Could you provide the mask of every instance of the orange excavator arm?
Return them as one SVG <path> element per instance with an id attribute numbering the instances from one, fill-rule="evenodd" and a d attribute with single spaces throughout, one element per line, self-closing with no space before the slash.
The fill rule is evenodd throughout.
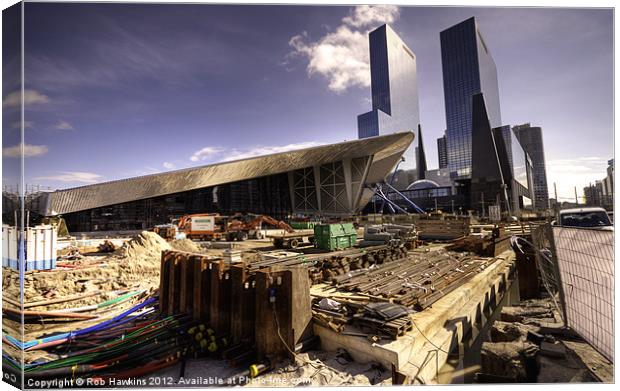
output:
<path id="1" fill-rule="evenodd" d="M 258 227 L 260 223 L 266 223 L 276 227 L 284 230 L 289 233 L 295 232 L 294 231 L 294 230 L 290 225 L 283 221 L 279 221 L 269 216 L 261 215 L 254 219 L 251 223 L 254 227 Z"/>

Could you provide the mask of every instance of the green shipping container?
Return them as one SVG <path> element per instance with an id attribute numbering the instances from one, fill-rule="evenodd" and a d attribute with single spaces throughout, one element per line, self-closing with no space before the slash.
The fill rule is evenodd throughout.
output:
<path id="1" fill-rule="evenodd" d="M 352 223 L 343 223 L 341 224 L 323 224 L 314 226 L 314 238 L 316 247 L 325 250 L 332 251 L 344 249 L 352 247 L 355 245 L 357 238 L 357 233 Z"/>
<path id="2" fill-rule="evenodd" d="M 295 221 L 291 221 L 289 225 L 294 229 L 313 229 L 315 225 L 320 224 L 316 222 Z"/>

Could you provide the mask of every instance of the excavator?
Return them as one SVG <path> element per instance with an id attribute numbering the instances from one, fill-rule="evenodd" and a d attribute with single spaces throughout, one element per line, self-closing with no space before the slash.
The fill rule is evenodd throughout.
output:
<path id="1" fill-rule="evenodd" d="M 243 241 L 249 238 L 260 239 L 264 237 L 262 230 L 262 225 L 267 224 L 283 230 L 289 234 L 295 231 L 287 222 L 277 220 L 269 216 L 237 213 L 231 216 L 222 216 L 216 213 L 202 213 L 200 214 L 191 214 L 182 216 L 176 223 L 159 226 L 155 227 L 154 231 L 167 239 L 173 239 L 176 235 L 176 231 L 184 233 L 186 238 L 197 240 L 218 240 L 225 239 L 228 241 Z M 171 231 L 169 228 L 175 228 Z"/>
<path id="2" fill-rule="evenodd" d="M 255 215 L 249 214 L 245 215 L 237 214 L 231 217 L 226 226 L 226 236 L 227 240 L 231 241 L 235 239 L 241 241 L 248 239 L 250 237 L 256 239 L 261 239 L 264 237 L 262 231 L 262 225 L 267 224 L 279 229 L 281 229 L 288 233 L 294 232 L 294 229 L 288 224 L 286 222 L 277 220 L 269 216 L 263 215 Z"/>

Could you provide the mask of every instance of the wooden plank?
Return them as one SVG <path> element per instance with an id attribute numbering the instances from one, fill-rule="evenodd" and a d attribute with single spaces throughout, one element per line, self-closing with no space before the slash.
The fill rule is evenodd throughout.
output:
<path id="1" fill-rule="evenodd" d="M 283 347 L 278 335 L 274 318 L 274 311 L 272 305 L 269 300 L 269 291 L 270 287 L 269 278 L 277 279 L 280 273 L 276 272 L 272 272 L 267 269 L 256 272 L 256 300 L 255 309 L 256 313 L 255 330 L 255 334 L 257 354 L 257 359 L 262 360 L 273 355 L 282 356 Z M 276 302 L 279 297 L 276 296 Z"/>
<path id="2" fill-rule="evenodd" d="M 244 286 L 248 278 L 245 265 L 232 265 L 230 269 L 231 279 L 231 308 L 232 312 L 231 319 L 231 337 L 233 345 L 241 342 L 243 338 L 243 329 L 244 319 L 247 315 L 247 306 L 245 294 L 246 290 Z"/>
<path id="3" fill-rule="evenodd" d="M 168 309 L 169 282 L 169 264 L 171 257 L 172 251 L 163 251 L 161 257 L 160 277 L 159 300 L 159 310 L 163 313 L 167 313 Z"/>
<path id="4" fill-rule="evenodd" d="M 193 319 L 208 323 L 209 318 L 209 314 L 208 310 L 209 306 L 210 285 L 209 276 L 209 270 L 208 268 L 209 262 L 207 258 L 203 256 L 192 256 L 194 269 L 193 300 L 193 311 L 192 309 Z"/>
<path id="5" fill-rule="evenodd" d="M 220 262 L 222 272 L 221 273 L 222 278 L 220 280 L 220 295 L 219 299 L 220 317 L 219 322 L 216 327 L 221 335 L 230 335 L 232 311 L 231 304 L 231 300 L 232 286 L 229 266 L 223 262 Z"/>
<path id="6" fill-rule="evenodd" d="M 287 272 L 291 287 L 288 293 L 290 298 L 290 314 L 291 334 L 290 339 L 291 343 L 290 347 L 294 348 L 297 344 L 313 335 L 312 326 L 312 317 L 310 287 L 310 281 L 308 277 L 308 271 L 306 267 L 293 267 Z"/>
<path id="7" fill-rule="evenodd" d="M 253 346 L 255 339 L 255 332 L 256 312 L 255 308 L 256 302 L 256 286 L 255 275 L 250 275 L 244 286 L 244 300 L 247 306 L 246 309 L 246 313 L 243 317 L 242 335 L 243 341 L 248 340 Z"/>
<path id="8" fill-rule="evenodd" d="M 168 315 L 173 315 L 178 313 L 179 309 L 179 305 L 180 269 L 180 264 L 179 259 L 181 255 L 174 251 L 169 262 L 169 281 L 168 288 L 169 286 L 168 299 Z"/>
<path id="9" fill-rule="evenodd" d="M 230 275 L 225 264 L 222 260 L 210 262 L 210 279 L 209 316 L 209 325 L 220 335 L 228 335 L 230 331 Z"/>
<path id="10" fill-rule="evenodd" d="M 312 335 L 312 318 L 310 292 L 310 285 L 307 268 L 303 267 L 294 267 L 286 270 L 272 271 L 261 270 L 256 273 L 256 283 L 255 336 L 258 359 L 273 358 L 282 358 L 290 355 L 289 349 L 293 350 L 296 344 Z M 270 295 L 275 295 L 275 300 L 270 302 Z"/>
<path id="11" fill-rule="evenodd" d="M 193 263 L 192 256 L 187 254 L 182 254 L 180 258 L 180 304 L 180 312 L 191 312 L 192 310 L 193 284 Z"/>

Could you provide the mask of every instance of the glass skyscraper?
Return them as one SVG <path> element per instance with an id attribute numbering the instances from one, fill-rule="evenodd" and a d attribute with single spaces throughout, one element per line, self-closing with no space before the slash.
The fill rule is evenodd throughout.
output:
<path id="1" fill-rule="evenodd" d="M 358 137 L 363 138 L 399 132 L 412 131 L 418 138 L 419 110 L 417 83 L 416 57 L 413 52 L 388 25 L 384 25 L 369 33 L 372 103 L 372 111 L 362 114 L 358 116 Z M 405 161 L 400 165 L 398 169 L 408 170 L 416 168 L 416 159 L 414 151 L 414 142 L 404 154 Z"/>
<path id="2" fill-rule="evenodd" d="M 440 169 L 447 168 L 448 166 L 447 147 L 446 140 L 446 136 L 444 132 L 444 135 L 441 137 L 437 139 L 438 160 L 439 166 Z"/>
<path id="3" fill-rule="evenodd" d="M 544 152 L 544 147 L 541 127 L 533 127 L 528 123 L 515 126 L 513 128 L 514 133 L 519 140 L 521 144 L 532 160 L 532 166 L 534 198 L 534 205 L 536 209 L 543 210 L 549 208 L 549 201 L 548 187 L 546 173 L 546 166 Z"/>
<path id="4" fill-rule="evenodd" d="M 482 92 L 491 128 L 502 126 L 501 120 L 496 66 L 477 24 L 476 19 L 472 17 L 441 32 L 440 35 L 446 119 L 447 128 L 446 132 L 448 161 L 448 168 L 453 179 L 467 179 L 471 178 L 472 138 L 472 95 Z"/>

